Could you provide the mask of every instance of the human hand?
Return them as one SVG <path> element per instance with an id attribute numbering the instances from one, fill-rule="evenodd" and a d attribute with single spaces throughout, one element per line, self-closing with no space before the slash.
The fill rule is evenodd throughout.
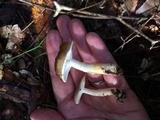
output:
<path id="1" fill-rule="evenodd" d="M 123 76 L 115 75 L 109 74 L 111 75 L 95 75 L 87 74 L 87 80 L 91 82 L 85 86 L 92 88 L 99 89 L 109 87 L 116 87 L 122 90 L 127 93 L 127 97 L 125 101 L 121 104 L 116 100 L 115 96 L 97 97 L 90 96 L 84 94 L 81 99 L 79 105 L 75 104 L 74 99 L 74 93 L 80 81 L 85 74 L 75 69 L 71 69 L 68 79 L 66 83 L 62 82 L 56 74 L 55 71 L 55 59 L 59 51 L 60 44 L 65 41 L 74 40 L 73 54 L 73 58 L 77 59 L 77 60 L 86 62 L 91 63 L 95 62 L 106 63 L 116 63 L 114 59 L 99 36 L 95 33 L 87 33 L 82 23 L 77 19 L 71 19 L 67 16 L 63 15 L 58 18 L 57 23 L 58 30 L 53 30 L 48 33 L 46 43 L 50 69 L 50 74 L 51 74 L 53 90 L 56 98 L 58 107 L 58 111 L 46 108 L 41 108 L 34 111 L 31 115 L 31 120 L 66 120 L 64 119 L 71 120 L 105 120 L 150 120 L 145 110 L 135 94 L 130 88 L 127 83 Z M 94 84 L 101 80 L 105 81 L 98 85 Z"/>

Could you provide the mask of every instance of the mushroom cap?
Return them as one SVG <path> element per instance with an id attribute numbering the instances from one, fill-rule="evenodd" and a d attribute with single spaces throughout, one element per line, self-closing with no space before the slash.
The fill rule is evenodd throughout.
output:
<path id="1" fill-rule="evenodd" d="M 70 63 L 71 58 L 72 60 L 72 50 L 73 42 L 69 41 L 65 42 L 60 45 L 60 50 L 56 58 L 55 63 L 55 70 L 57 75 L 61 78 L 63 82 L 66 82 L 67 80 L 68 75 L 71 68 Z"/>
<path id="2" fill-rule="evenodd" d="M 84 92 L 85 82 L 85 76 L 84 76 L 81 81 L 76 91 L 74 96 L 74 100 L 76 104 L 79 104 L 80 100 L 81 97 Z"/>

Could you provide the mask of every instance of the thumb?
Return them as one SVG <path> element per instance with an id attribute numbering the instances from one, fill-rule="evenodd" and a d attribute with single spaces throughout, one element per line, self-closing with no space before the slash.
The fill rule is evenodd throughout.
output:
<path id="1" fill-rule="evenodd" d="M 46 108 L 41 108 L 39 109 L 38 109 L 32 112 L 30 116 L 30 119 L 33 120 L 65 120 L 63 116 L 58 112 L 52 109 Z"/>

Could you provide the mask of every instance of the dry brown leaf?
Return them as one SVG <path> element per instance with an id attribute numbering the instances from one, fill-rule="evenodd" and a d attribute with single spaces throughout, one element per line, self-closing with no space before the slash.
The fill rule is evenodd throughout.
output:
<path id="1" fill-rule="evenodd" d="M 138 0 L 126 0 L 124 3 L 128 11 L 133 12 L 135 12 L 136 6 L 137 8 Z"/>
<path id="2" fill-rule="evenodd" d="M 151 15 L 156 12 L 154 11 L 158 9 L 159 11 L 159 7 L 160 1 L 158 0 L 146 0 L 146 3 L 145 1 L 139 9 L 137 9 L 136 14 L 142 14 L 146 16 Z M 155 22 L 159 25 L 160 25 L 160 13 L 157 13 L 154 18 Z"/>
<path id="3" fill-rule="evenodd" d="M 6 47 L 6 50 L 12 50 L 13 47 L 15 43 L 18 44 L 20 44 L 25 37 L 25 34 L 24 33 L 18 25 L 19 24 L 14 24 L 16 25 L 11 26 L 13 25 L 9 25 L 1 27 L 0 28 L 0 33 L 1 37 L 9 39 L 8 40 Z"/>
<path id="4" fill-rule="evenodd" d="M 159 5 L 159 0 L 146 0 L 143 4 L 136 12 L 136 14 L 140 14 L 153 8 L 158 5 Z"/>
<path id="5" fill-rule="evenodd" d="M 18 24 L 14 24 L 16 25 L 11 26 L 13 25 L 8 25 L 1 27 L 0 28 L 0 34 L 3 38 L 7 38 L 12 40 L 14 42 L 21 42 L 22 40 L 25 36 L 25 35 L 22 31 L 20 27 L 19 28 Z"/>
<path id="6" fill-rule="evenodd" d="M 47 21 L 48 17 L 51 12 L 52 11 L 44 10 L 46 9 L 38 6 L 33 6 L 32 9 L 32 14 L 35 26 L 35 29 L 38 34 L 41 30 L 42 30 L 44 26 Z M 51 0 L 32 0 L 33 3 L 37 3 L 38 4 L 47 6 L 52 7 L 53 7 L 53 1 Z"/>
<path id="7" fill-rule="evenodd" d="M 155 17 L 154 19 L 159 26 L 160 24 L 160 13 L 158 13 Z"/>

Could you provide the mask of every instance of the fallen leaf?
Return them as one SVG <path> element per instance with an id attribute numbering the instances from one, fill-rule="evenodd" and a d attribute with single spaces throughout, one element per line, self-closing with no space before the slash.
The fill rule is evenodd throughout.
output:
<path id="1" fill-rule="evenodd" d="M 127 7 L 127 10 L 131 12 L 135 12 L 135 10 L 137 6 L 138 0 L 127 0 L 124 2 L 126 9 Z"/>
<path id="2" fill-rule="evenodd" d="M 33 6 L 31 10 L 32 10 L 32 14 L 34 22 L 36 32 L 38 33 L 42 30 L 44 26 L 47 21 L 48 17 L 51 12 L 52 11 L 45 10 L 45 8 L 38 6 Z M 32 2 L 40 5 L 45 5 L 51 7 L 53 7 L 53 1 L 51 0 L 32 0 Z"/>
<path id="3" fill-rule="evenodd" d="M 138 9 L 137 8 L 136 14 L 140 14 L 152 9 L 153 8 L 159 5 L 159 0 L 146 0 L 146 2 L 144 2 L 142 6 Z"/>
<path id="4" fill-rule="evenodd" d="M 13 47 L 15 43 L 18 44 L 20 44 L 22 41 L 24 37 L 25 39 L 25 35 L 24 32 L 22 32 L 21 28 L 17 25 L 19 24 L 14 24 L 16 25 L 11 26 L 13 25 L 9 25 L 1 27 L 0 28 L 0 33 L 1 37 L 8 39 L 7 45 L 6 46 L 6 50 L 12 50 Z"/>

